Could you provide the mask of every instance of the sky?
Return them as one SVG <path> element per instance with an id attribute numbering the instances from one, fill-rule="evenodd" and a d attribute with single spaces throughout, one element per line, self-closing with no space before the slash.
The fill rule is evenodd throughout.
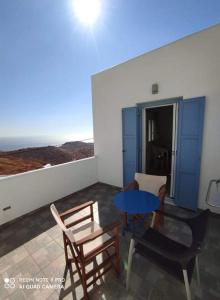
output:
<path id="1" fill-rule="evenodd" d="M 74 0 L 0 0 L 0 138 L 13 137 L 18 139 L 22 137 L 47 137 L 58 140 L 72 140 L 89 138 L 93 137 L 92 117 L 91 75 L 183 37 L 216 24 L 220 22 L 220 0 L 186 0 L 182 1 L 172 0 L 101 0 L 101 8 L 99 17 L 94 25 L 88 26 L 81 22 L 74 11 Z"/>

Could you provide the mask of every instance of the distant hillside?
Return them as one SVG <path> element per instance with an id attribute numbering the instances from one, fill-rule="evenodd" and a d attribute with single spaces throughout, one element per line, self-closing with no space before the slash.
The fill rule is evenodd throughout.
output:
<path id="1" fill-rule="evenodd" d="M 45 165 L 43 163 L 35 161 L 30 161 L 19 158 L 7 156 L 8 157 L 0 157 L 0 175 L 11 175 L 15 174 L 32 170 L 41 168 Z"/>
<path id="2" fill-rule="evenodd" d="M 0 153 L 0 157 L 2 157 L 10 155 L 11 157 L 18 158 L 27 159 L 31 161 L 34 160 L 40 161 L 45 164 L 57 164 L 64 163 L 70 161 L 71 161 L 73 156 L 67 151 L 58 147 L 51 146 L 47 146 L 47 147 L 32 148 L 28 148 L 11 151 L 2 153 Z"/>
<path id="3" fill-rule="evenodd" d="M 39 147 L 27 148 L 11 151 L 0 151 L 0 175 L 7 175 L 14 174 L 31 170 L 38 168 L 41 168 L 47 164 L 55 165 L 65 163 L 74 160 L 78 160 L 83 158 L 90 157 L 94 155 L 94 147 L 93 143 L 86 143 L 76 141 L 78 142 L 68 142 L 58 147 L 53 146 Z"/>
<path id="4" fill-rule="evenodd" d="M 92 143 L 86 143 L 78 141 L 74 142 L 68 142 L 63 144 L 60 148 L 66 151 L 67 151 L 73 155 L 73 160 L 77 160 L 93 156 L 94 154 L 94 144 Z"/>
<path id="5" fill-rule="evenodd" d="M 94 148 L 94 144 L 92 143 L 87 143 L 79 141 L 74 141 L 76 142 L 67 142 L 63 144 L 60 148 L 71 151 L 75 151 L 75 150 L 84 148 L 93 150 Z"/>

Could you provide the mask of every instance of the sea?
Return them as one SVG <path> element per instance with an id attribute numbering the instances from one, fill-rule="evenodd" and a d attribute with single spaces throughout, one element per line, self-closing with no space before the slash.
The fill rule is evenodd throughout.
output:
<path id="1" fill-rule="evenodd" d="M 71 141 L 67 140 L 59 138 L 41 137 L 0 137 L 0 151 L 11 151 L 25 148 L 34 147 L 55 146 L 61 146 L 63 143 Z M 76 141 L 93 142 L 94 142 L 93 138 L 89 139 L 86 139 L 82 140 L 80 139 Z M 72 139 L 71 142 L 74 141 Z"/>
<path id="2" fill-rule="evenodd" d="M 65 141 L 63 140 L 50 138 L 30 137 L 0 137 L 0 151 L 11 151 L 25 148 L 32 147 L 41 147 L 50 145 L 51 146 L 58 146 L 64 143 Z"/>

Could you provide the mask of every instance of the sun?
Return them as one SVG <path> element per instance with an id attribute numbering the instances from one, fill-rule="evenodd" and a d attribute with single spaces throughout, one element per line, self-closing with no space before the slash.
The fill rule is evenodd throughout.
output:
<path id="1" fill-rule="evenodd" d="M 101 12 L 101 1 L 99 0 L 74 0 L 73 5 L 74 3 L 74 12 L 79 21 L 85 25 L 90 26 L 94 25 L 99 17 Z"/>

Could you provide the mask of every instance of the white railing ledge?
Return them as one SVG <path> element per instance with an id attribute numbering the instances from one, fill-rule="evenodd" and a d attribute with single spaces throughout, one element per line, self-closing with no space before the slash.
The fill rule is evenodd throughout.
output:
<path id="1" fill-rule="evenodd" d="M 49 170 L 53 168 L 59 168 L 63 166 L 74 166 L 72 165 L 83 163 L 85 161 L 92 160 L 96 159 L 96 156 L 91 156 L 93 157 L 83 158 L 85 159 L 76 160 L 64 163 L 41 168 L 24 172 L 19 173 L 10 175 L 0 175 L 0 181 L 5 180 L 9 180 L 18 176 L 28 176 L 34 173 L 35 174 L 37 172 L 43 172 L 47 170 Z"/>

